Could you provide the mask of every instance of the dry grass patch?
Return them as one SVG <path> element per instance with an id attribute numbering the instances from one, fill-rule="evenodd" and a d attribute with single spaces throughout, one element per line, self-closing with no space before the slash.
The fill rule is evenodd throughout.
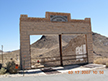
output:
<path id="1" fill-rule="evenodd" d="M 108 63 L 106 63 L 106 68 L 108 68 Z"/>
<path id="2" fill-rule="evenodd" d="M 102 57 L 98 58 L 97 57 L 94 61 L 95 64 L 99 64 L 108 65 L 108 58 Z"/>

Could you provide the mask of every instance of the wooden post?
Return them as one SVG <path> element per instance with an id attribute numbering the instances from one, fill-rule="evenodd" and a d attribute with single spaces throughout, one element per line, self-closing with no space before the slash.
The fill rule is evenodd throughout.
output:
<path id="1" fill-rule="evenodd" d="M 3 64 L 3 44 L 2 46 L 2 66 Z"/>
<path id="2" fill-rule="evenodd" d="M 62 53 L 62 38 L 60 34 L 59 37 L 59 43 L 60 55 L 60 62 L 61 66 L 63 66 Z"/>
<path id="3" fill-rule="evenodd" d="M 88 59 L 88 50 L 87 39 L 87 34 L 85 34 L 86 46 L 86 50 L 87 60 L 87 64 L 89 62 Z"/>

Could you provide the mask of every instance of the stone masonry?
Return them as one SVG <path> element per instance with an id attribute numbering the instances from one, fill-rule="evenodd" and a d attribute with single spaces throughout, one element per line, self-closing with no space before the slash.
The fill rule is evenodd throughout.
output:
<path id="1" fill-rule="evenodd" d="M 83 20 L 81 20 L 71 19 L 71 17 L 70 13 L 60 13 L 50 12 L 46 12 L 46 14 L 45 18 L 35 18 L 29 17 L 26 15 L 21 15 L 20 18 L 20 63 L 22 70 L 23 68 L 27 69 L 31 69 L 31 61 L 30 44 L 30 35 L 38 35 L 53 34 L 51 35 L 55 34 L 57 35 L 61 34 L 61 35 L 65 34 L 69 35 L 67 34 L 85 34 L 86 36 L 87 45 L 85 46 L 87 46 L 88 58 L 88 63 L 92 63 L 93 61 L 93 54 L 92 39 L 91 22 L 90 18 L 86 18 Z M 65 18 L 62 18 L 63 17 Z"/>

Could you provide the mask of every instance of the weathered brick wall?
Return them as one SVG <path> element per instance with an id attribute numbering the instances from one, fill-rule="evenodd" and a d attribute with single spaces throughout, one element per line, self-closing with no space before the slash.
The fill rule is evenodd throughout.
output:
<path id="1" fill-rule="evenodd" d="M 93 55 L 92 40 L 91 24 L 90 18 L 86 18 L 83 20 L 77 20 L 73 19 L 75 20 L 71 19 L 71 18 L 69 13 L 60 13 L 46 12 L 46 18 L 35 18 L 29 17 L 26 15 L 21 15 L 20 20 L 20 60 L 21 60 L 20 62 L 22 69 L 24 64 L 25 64 L 25 68 L 28 69 L 32 68 L 31 67 L 31 60 L 30 45 L 30 35 L 38 35 L 42 34 L 40 35 L 47 34 L 76 34 L 80 33 L 78 34 L 84 33 L 82 34 L 87 34 L 87 38 L 88 58 L 89 63 L 93 62 Z M 60 15 L 67 16 L 68 22 L 62 22 L 50 21 L 50 15 Z"/>

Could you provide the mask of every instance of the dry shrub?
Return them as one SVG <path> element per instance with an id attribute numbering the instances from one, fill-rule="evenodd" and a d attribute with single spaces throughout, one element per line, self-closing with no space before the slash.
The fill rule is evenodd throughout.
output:
<path id="1" fill-rule="evenodd" d="M 2 67 L 0 70 L 0 74 L 5 74 L 7 70 L 8 69 L 6 69 Z"/>
<path id="2" fill-rule="evenodd" d="M 19 69 L 16 69 L 15 67 L 16 65 L 14 61 L 13 60 L 6 63 L 8 72 L 12 74 L 16 74 L 17 73 Z"/>
<path id="3" fill-rule="evenodd" d="M 96 58 L 94 61 L 95 64 L 101 64 L 106 65 L 107 62 L 108 64 L 108 58 L 102 57 L 104 58 Z"/>

